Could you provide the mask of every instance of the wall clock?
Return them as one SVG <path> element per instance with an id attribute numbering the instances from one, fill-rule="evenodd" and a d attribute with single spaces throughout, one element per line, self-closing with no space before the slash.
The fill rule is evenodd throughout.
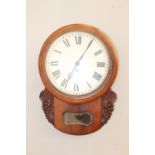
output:
<path id="1" fill-rule="evenodd" d="M 116 100 L 116 94 L 110 89 L 113 83 L 117 73 L 118 62 L 115 50 L 108 38 L 107 35 L 98 29 L 92 26 L 80 24 L 72 24 L 60 28 L 50 35 L 44 43 L 41 50 L 39 58 L 39 72 L 45 88 L 40 94 L 40 98 L 42 102 L 42 106 L 47 119 L 51 123 L 59 130 L 68 134 L 81 135 L 91 133 L 95 131 L 104 125 L 108 121 L 111 116 L 114 107 L 114 103 Z"/>

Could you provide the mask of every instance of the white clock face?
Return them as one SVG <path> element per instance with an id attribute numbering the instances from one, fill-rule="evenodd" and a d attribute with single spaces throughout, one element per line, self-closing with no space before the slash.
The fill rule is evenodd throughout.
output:
<path id="1" fill-rule="evenodd" d="M 111 64 L 109 53 L 105 45 L 99 38 L 94 35 L 87 32 L 81 31 L 72 31 L 63 34 L 56 39 L 50 46 L 47 52 L 45 62 L 45 67 L 48 78 L 52 85 L 58 90 L 63 93 L 70 95 L 76 96 L 87 95 L 93 92 L 99 88 L 103 83 L 108 75 Z"/>

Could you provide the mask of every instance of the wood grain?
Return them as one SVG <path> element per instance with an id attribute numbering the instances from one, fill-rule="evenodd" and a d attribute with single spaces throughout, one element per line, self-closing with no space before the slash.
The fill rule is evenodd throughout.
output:
<path id="1" fill-rule="evenodd" d="M 46 89 L 41 92 L 40 97 L 42 104 L 43 110 L 48 121 L 51 123 L 59 130 L 66 133 L 76 135 L 82 135 L 91 133 L 97 130 L 107 123 L 111 116 L 114 109 L 114 103 L 116 100 L 116 94 L 111 90 L 110 90 L 104 95 L 100 98 L 96 100 L 89 103 L 79 104 L 73 104 L 67 103 L 51 95 L 51 93 L 47 90 Z M 90 126 L 78 125 L 72 125 L 66 126 L 63 121 L 63 113 L 67 111 L 76 112 L 84 112 L 88 111 L 92 113 L 92 124 L 88 125 Z"/>

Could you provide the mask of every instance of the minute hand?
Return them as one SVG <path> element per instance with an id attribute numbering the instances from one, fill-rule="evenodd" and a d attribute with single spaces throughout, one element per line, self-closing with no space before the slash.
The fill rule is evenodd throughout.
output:
<path id="1" fill-rule="evenodd" d="M 84 52 L 80 57 L 78 60 L 77 62 L 76 60 L 73 70 L 68 74 L 68 78 L 67 82 L 72 78 L 73 74 L 77 67 L 78 65 L 79 67 L 80 61 L 83 57 L 86 52 L 92 43 L 93 42 L 93 38 L 88 45 Z"/>
<path id="2" fill-rule="evenodd" d="M 93 38 L 88 45 L 84 52 L 78 60 L 78 62 L 77 60 L 78 64 L 83 57 L 90 46 L 92 44 L 93 40 Z"/>

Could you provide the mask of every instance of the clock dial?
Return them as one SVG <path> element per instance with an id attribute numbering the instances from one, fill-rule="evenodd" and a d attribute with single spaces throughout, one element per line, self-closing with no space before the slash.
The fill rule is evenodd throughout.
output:
<path id="1" fill-rule="evenodd" d="M 46 56 L 45 63 L 45 67 L 48 78 L 51 83 L 56 89 L 65 94 L 76 96 L 87 95 L 93 92 L 99 88 L 103 83 L 106 79 L 110 70 L 111 62 L 108 50 L 103 42 L 96 36 L 90 33 L 83 31 L 71 31 L 61 35 L 53 41 L 48 50 Z"/>

